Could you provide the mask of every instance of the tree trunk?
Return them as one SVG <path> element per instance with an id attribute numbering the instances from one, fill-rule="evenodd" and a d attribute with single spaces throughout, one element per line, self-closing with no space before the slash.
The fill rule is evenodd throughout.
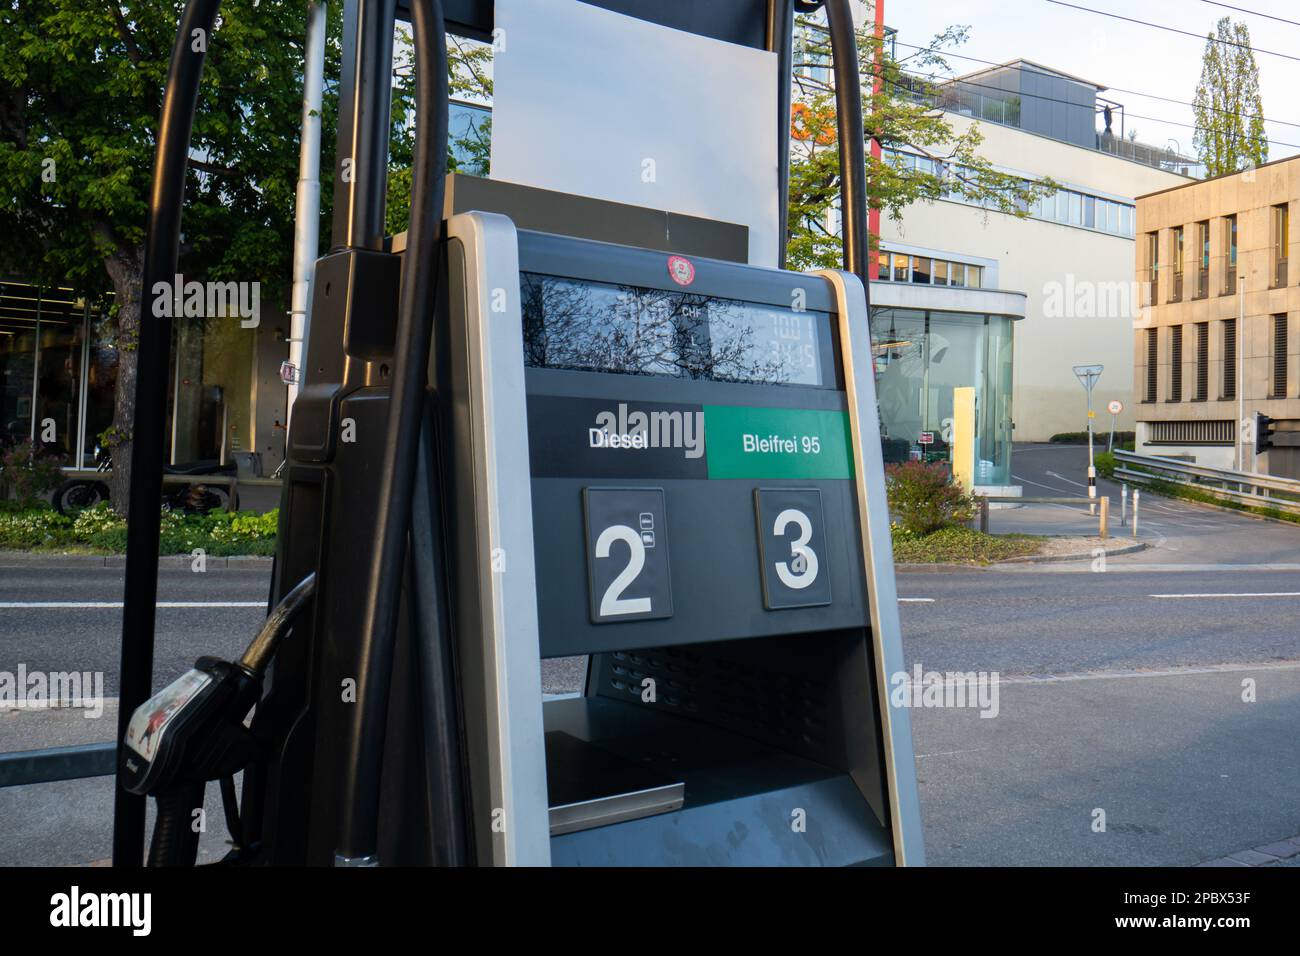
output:
<path id="1" fill-rule="evenodd" d="M 118 308 L 116 341 L 118 354 L 113 427 L 114 436 L 111 442 L 112 472 L 109 484 L 112 507 L 124 518 L 128 518 L 132 433 L 135 411 L 138 353 L 137 348 L 142 296 L 144 249 L 140 246 L 121 248 L 105 259 L 105 266 L 113 284 Z"/>

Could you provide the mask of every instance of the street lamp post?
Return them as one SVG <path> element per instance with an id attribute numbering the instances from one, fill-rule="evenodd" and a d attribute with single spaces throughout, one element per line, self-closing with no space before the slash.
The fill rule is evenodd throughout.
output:
<path id="1" fill-rule="evenodd" d="M 1239 472 L 1244 470 L 1243 429 L 1245 420 L 1244 415 L 1244 295 L 1246 278 L 1244 272 L 1238 279 L 1239 312 L 1236 331 L 1236 390 L 1238 402 L 1238 422 L 1236 430 L 1237 441 L 1236 468 Z"/>

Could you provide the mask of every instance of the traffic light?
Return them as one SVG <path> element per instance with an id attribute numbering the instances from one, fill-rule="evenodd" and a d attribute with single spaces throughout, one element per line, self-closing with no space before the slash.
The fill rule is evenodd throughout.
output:
<path id="1" fill-rule="evenodd" d="M 1258 455 L 1273 447 L 1273 440 L 1275 420 L 1261 412 L 1255 412 L 1255 454 Z"/>

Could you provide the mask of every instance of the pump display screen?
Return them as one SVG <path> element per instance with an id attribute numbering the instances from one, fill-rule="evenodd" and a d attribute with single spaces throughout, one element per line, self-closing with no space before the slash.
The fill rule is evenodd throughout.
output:
<path id="1" fill-rule="evenodd" d="M 719 381 L 835 388 L 830 314 L 669 290 L 525 273 L 521 277 L 526 363 L 535 367 L 677 377 Z"/>

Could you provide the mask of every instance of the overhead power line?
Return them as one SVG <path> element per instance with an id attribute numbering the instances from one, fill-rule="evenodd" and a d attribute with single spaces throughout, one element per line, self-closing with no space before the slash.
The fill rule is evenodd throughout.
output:
<path id="1" fill-rule="evenodd" d="M 1110 12 L 1087 7 L 1059 0 L 1044 0 L 1048 3 L 1093 14 L 1191 37 L 1201 40 L 1212 39 L 1200 33 Z M 1300 62 L 1299 56 L 1263 49 L 1227 40 L 1213 39 L 1216 42 L 1261 54 L 1273 56 L 1293 61 Z"/>
<path id="2" fill-rule="evenodd" d="M 897 41 L 899 45 L 932 52 L 994 67 L 1002 66 L 1006 64 L 962 54 L 954 53 Z M 1128 117 L 1193 129 L 1201 128 L 1193 124 L 1135 113 L 1125 107 L 1124 111 Z M 1118 87 L 1107 87 L 1108 90 L 1161 100 L 1182 105 L 1193 106 L 1190 102 Z M 1043 94 L 1015 91 L 1017 96 L 1035 98 L 1077 107 L 1081 104 Z M 1012 92 L 1001 88 L 957 77 L 951 81 L 1002 93 Z M 1300 145 L 1271 139 L 1266 139 L 1269 144 L 1300 150 Z M 1235 111 L 1211 108 L 1218 112 L 1250 119 L 1255 118 L 1250 114 L 1242 114 Z M 1262 118 L 1266 122 L 1300 128 L 1300 123 Z"/>
<path id="3" fill-rule="evenodd" d="M 1300 21 L 1293 20 L 1282 17 L 1221 2 L 1218 0 L 1201 0 L 1208 4 L 1225 8 L 1250 15 L 1268 19 L 1287 24 L 1296 26 L 1300 26 Z"/>

